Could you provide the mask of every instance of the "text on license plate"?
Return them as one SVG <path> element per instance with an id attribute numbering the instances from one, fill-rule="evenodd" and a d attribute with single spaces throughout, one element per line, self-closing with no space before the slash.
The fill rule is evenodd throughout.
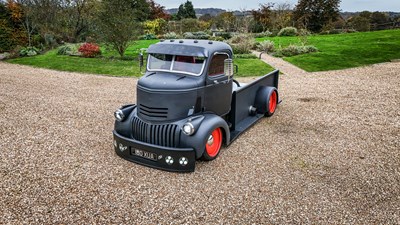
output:
<path id="1" fill-rule="evenodd" d="M 132 154 L 143 158 L 149 159 L 155 161 L 157 161 L 157 155 L 153 153 L 147 152 L 142 150 L 136 149 L 132 149 Z"/>

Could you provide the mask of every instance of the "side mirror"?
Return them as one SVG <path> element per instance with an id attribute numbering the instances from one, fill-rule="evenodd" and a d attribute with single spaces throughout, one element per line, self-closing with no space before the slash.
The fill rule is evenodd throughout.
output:
<path id="1" fill-rule="evenodd" d="M 226 59 L 224 62 L 224 72 L 226 76 L 231 77 L 234 75 L 234 67 L 233 60 L 231 59 Z"/>

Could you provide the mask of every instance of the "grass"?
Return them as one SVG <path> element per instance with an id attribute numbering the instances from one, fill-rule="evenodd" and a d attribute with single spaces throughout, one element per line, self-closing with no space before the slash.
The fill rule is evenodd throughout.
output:
<path id="1" fill-rule="evenodd" d="M 7 60 L 11 63 L 20 64 L 43 68 L 65 71 L 85 73 L 98 74 L 116 76 L 134 76 L 138 77 L 142 75 L 139 70 L 139 63 L 137 58 L 138 54 L 142 48 L 146 48 L 150 45 L 158 42 L 158 40 L 142 40 L 136 42 L 127 49 L 125 56 L 127 56 L 128 60 L 121 60 L 117 52 L 113 50 L 110 50 L 103 46 L 101 47 L 102 55 L 106 58 L 88 58 L 68 56 L 57 55 L 57 50 L 52 50 L 45 53 L 45 54 L 32 57 L 27 57 Z M 239 67 L 238 77 L 255 76 L 261 76 L 273 70 L 273 68 L 260 60 L 255 58 L 247 58 L 245 59 L 236 59 L 235 62 Z"/>
<path id="2" fill-rule="evenodd" d="M 259 76 L 260 76 L 264 75 L 274 70 L 271 66 L 256 58 L 257 59 L 235 59 L 234 62 L 239 68 L 238 72 L 239 73 L 234 76 L 240 77 Z"/>
<path id="3" fill-rule="evenodd" d="M 284 57 L 285 60 L 309 72 L 335 70 L 355 67 L 385 62 L 395 59 L 400 59 L 400 30 L 386 30 L 388 31 L 365 32 L 346 34 L 309 36 L 307 45 L 315 45 L 319 50 L 319 52 L 303 55 L 288 57 Z M 274 41 L 276 47 L 280 46 L 285 47 L 291 44 L 301 45 L 301 40 L 297 37 L 273 37 L 271 38 L 258 38 L 257 41 L 270 40 Z"/>

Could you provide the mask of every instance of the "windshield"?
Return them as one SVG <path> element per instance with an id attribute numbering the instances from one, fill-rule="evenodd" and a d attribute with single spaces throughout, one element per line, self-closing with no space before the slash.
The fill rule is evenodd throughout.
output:
<path id="1" fill-rule="evenodd" d="M 187 56 L 159 54 L 150 54 L 148 61 L 148 71 L 160 71 L 179 72 L 192 75 L 199 75 L 202 73 L 205 63 L 205 58 L 203 57 Z"/>

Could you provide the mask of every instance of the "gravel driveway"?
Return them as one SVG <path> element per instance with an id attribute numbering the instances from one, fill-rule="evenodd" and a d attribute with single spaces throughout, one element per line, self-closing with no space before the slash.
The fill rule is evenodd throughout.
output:
<path id="1" fill-rule="evenodd" d="M 280 85 L 283 102 L 272 118 L 262 120 L 245 133 L 230 146 L 223 149 L 219 158 L 212 162 L 197 162 L 195 173 L 185 174 L 169 173 L 137 165 L 119 158 L 114 152 L 112 143 L 113 111 L 122 104 L 135 102 L 135 85 L 138 79 L 85 75 L 0 63 L 0 224 L 39 223 L 86 224 L 90 223 L 161 224 L 195 223 L 200 224 L 253 224 L 314 223 L 400 224 L 400 63 L 390 63 L 346 70 L 298 75 L 282 75 Z"/>

